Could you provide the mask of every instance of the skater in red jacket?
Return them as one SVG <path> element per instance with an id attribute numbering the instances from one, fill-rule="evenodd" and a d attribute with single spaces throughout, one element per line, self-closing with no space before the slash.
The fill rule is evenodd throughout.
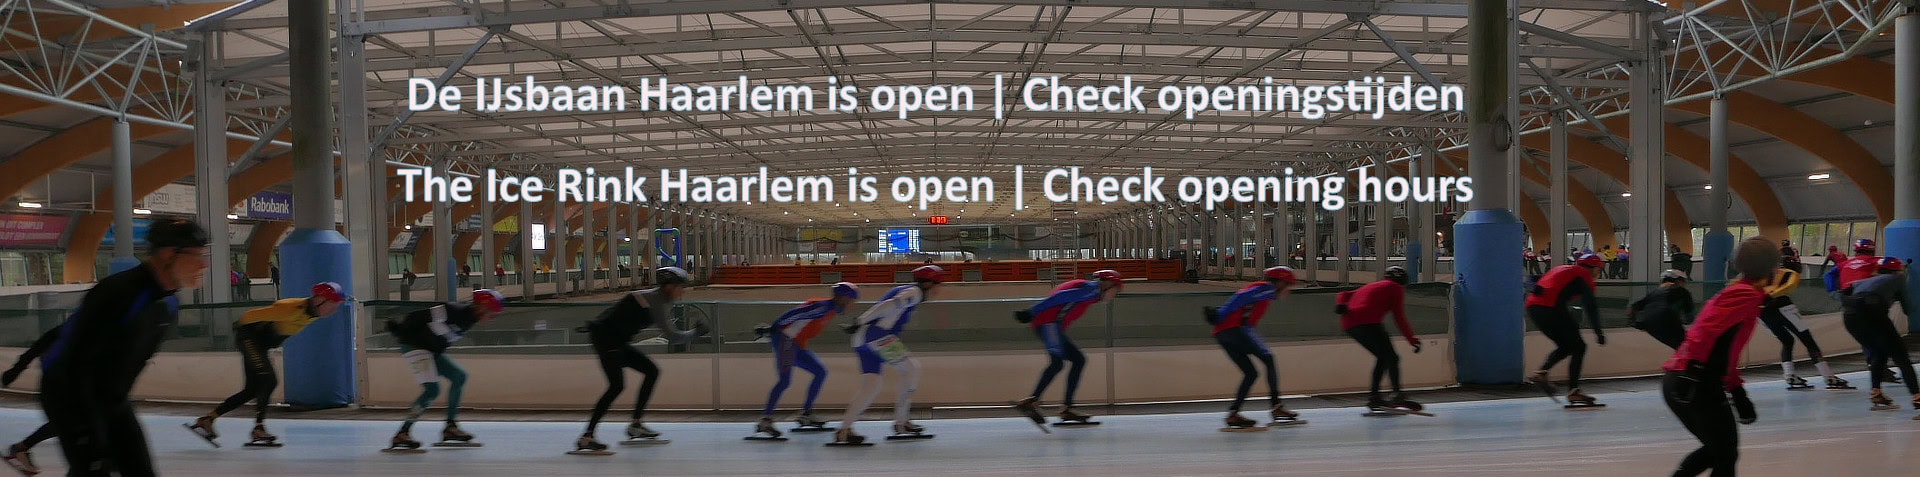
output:
<path id="1" fill-rule="evenodd" d="M 1376 358 L 1370 382 L 1368 408 L 1374 411 L 1389 411 L 1395 409 L 1418 411 L 1424 407 L 1407 399 L 1403 394 L 1398 354 L 1394 349 L 1383 323 L 1386 315 L 1391 312 L 1402 335 L 1409 343 L 1416 354 L 1420 352 L 1422 346 L 1407 320 L 1404 306 L 1407 271 L 1398 265 L 1385 269 L 1383 279 L 1350 291 L 1339 293 L 1335 312 L 1340 315 L 1342 329 Z M 1393 394 L 1390 400 L 1381 399 L 1378 386 L 1383 375 L 1390 377 Z"/>
<path id="2" fill-rule="evenodd" d="M 1588 254 L 1579 258 L 1574 265 L 1559 266 L 1548 272 L 1532 287 L 1526 299 L 1526 312 L 1535 327 L 1555 343 L 1556 348 L 1529 379 L 1550 396 L 1554 394 L 1554 389 L 1548 381 L 1548 371 L 1564 359 L 1569 360 L 1568 401 L 1571 407 L 1597 406 L 1592 397 L 1582 393 L 1579 384 L 1586 345 L 1579 333 L 1578 324 L 1568 307 L 1577 296 L 1592 326 L 1597 344 L 1604 346 L 1606 342 L 1600 326 L 1594 295 L 1596 286 L 1593 274 L 1606 265 L 1601 256 Z"/>

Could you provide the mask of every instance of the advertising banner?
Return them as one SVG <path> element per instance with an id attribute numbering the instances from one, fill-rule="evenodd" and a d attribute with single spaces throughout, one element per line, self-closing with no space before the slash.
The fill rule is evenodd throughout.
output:
<path id="1" fill-rule="evenodd" d="M 64 216 L 0 214 L 0 247 L 58 247 L 60 239 L 67 227 L 69 220 Z"/>
<path id="2" fill-rule="evenodd" d="M 133 222 L 133 229 L 135 240 L 133 243 L 137 246 L 144 246 L 146 243 L 145 238 L 148 228 L 151 223 L 151 219 L 137 218 Z M 117 226 L 110 226 L 109 230 L 102 241 L 102 246 L 111 246 L 115 244 L 116 230 Z"/>
<path id="3" fill-rule="evenodd" d="M 268 191 L 264 191 L 255 194 L 246 201 L 247 216 L 251 218 L 271 220 L 292 220 L 292 199 L 290 194 Z"/>

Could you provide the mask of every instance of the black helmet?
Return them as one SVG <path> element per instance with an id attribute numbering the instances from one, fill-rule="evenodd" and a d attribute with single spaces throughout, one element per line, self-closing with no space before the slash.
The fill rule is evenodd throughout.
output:
<path id="1" fill-rule="evenodd" d="M 210 242 L 210 237 L 207 231 L 198 224 L 188 219 L 175 217 L 163 219 L 151 225 L 147 232 L 146 239 L 150 251 L 162 248 L 206 248 Z"/>
<path id="2" fill-rule="evenodd" d="M 661 285 L 682 284 L 687 284 L 690 280 L 690 275 L 684 269 L 669 266 L 656 269 L 655 274 L 656 282 Z"/>
<path id="3" fill-rule="evenodd" d="M 1402 284 L 1406 284 L 1409 279 L 1408 273 L 1406 269 L 1400 266 L 1391 266 L 1386 268 L 1383 274 L 1385 279 Z"/>

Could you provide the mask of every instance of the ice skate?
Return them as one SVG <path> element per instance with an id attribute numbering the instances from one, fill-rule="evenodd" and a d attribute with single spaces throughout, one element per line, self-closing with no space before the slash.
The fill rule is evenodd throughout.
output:
<path id="1" fill-rule="evenodd" d="M 591 434 L 580 436 L 576 441 L 576 449 L 566 453 L 572 455 L 605 456 L 614 454 L 608 450 L 608 446 L 598 441 Z"/>
<path id="2" fill-rule="evenodd" d="M 7 452 L 4 456 L 0 456 L 11 467 L 28 476 L 34 476 L 40 472 L 39 468 L 33 463 L 31 452 L 26 448 L 15 444 L 9 446 Z"/>
<path id="3" fill-rule="evenodd" d="M 411 438 L 409 432 L 401 431 L 391 439 L 389 448 L 383 449 L 383 452 L 411 454 L 425 453 L 426 449 L 421 449 L 421 443 Z"/>
<path id="4" fill-rule="evenodd" d="M 661 434 L 648 428 L 641 423 L 637 422 L 632 422 L 628 427 L 626 431 L 628 439 L 620 443 L 623 445 L 656 445 L 670 443 L 670 440 L 658 438 Z"/>
<path id="5" fill-rule="evenodd" d="M 1387 403 L 1390 408 L 1390 412 L 1395 412 L 1418 415 L 1428 417 L 1433 417 L 1433 414 L 1424 411 L 1424 406 L 1421 404 L 1406 398 L 1404 394 L 1396 392 L 1392 399 Z"/>
<path id="6" fill-rule="evenodd" d="M 782 436 L 782 432 L 775 428 L 771 417 L 763 417 L 758 422 L 755 429 L 754 434 L 746 437 L 745 440 L 778 441 L 783 442 L 789 439 Z"/>
<path id="7" fill-rule="evenodd" d="M 893 424 L 893 434 L 887 437 L 888 440 L 915 440 L 932 439 L 934 435 L 925 433 L 925 428 L 912 423 L 909 421 Z"/>
<path id="8" fill-rule="evenodd" d="M 1556 403 L 1560 402 L 1557 396 L 1557 391 L 1548 379 L 1548 371 L 1541 370 L 1536 372 L 1526 380 L 1527 382 L 1534 385 Z"/>
<path id="9" fill-rule="evenodd" d="M 1298 413 L 1293 411 L 1287 410 L 1282 403 L 1281 405 L 1275 405 L 1271 411 L 1272 416 L 1272 420 L 1267 427 L 1280 427 L 1304 424 L 1308 421 L 1298 418 Z"/>
<path id="10" fill-rule="evenodd" d="M 242 446 L 257 448 L 275 448 L 282 447 L 281 443 L 277 442 L 278 437 L 268 432 L 263 424 L 256 424 L 249 436 L 250 440 Z"/>
<path id="11" fill-rule="evenodd" d="M 216 448 L 221 447 L 217 441 L 218 434 L 214 429 L 215 418 L 212 416 L 203 416 L 198 418 L 192 423 L 183 425 L 196 435 L 200 437 Z"/>
<path id="12" fill-rule="evenodd" d="M 1788 375 L 1786 378 L 1787 390 L 1806 390 L 1814 388 L 1808 382 L 1807 380 L 1796 375 Z"/>
<path id="13" fill-rule="evenodd" d="M 1915 410 L 1920 410 L 1920 395 L 1914 395 L 1911 404 Z"/>
<path id="14" fill-rule="evenodd" d="M 1836 376 L 1826 378 L 1826 390 L 1852 390 L 1857 389 L 1856 387 L 1851 385 L 1845 380 Z"/>
<path id="15" fill-rule="evenodd" d="M 790 432 L 798 433 L 835 431 L 833 427 L 827 427 L 828 421 L 817 418 L 810 410 L 797 414 L 793 419 L 798 426 L 790 430 Z"/>
<path id="16" fill-rule="evenodd" d="M 1087 427 L 1100 425 L 1100 422 L 1091 421 L 1091 416 L 1083 415 L 1075 412 L 1070 408 L 1063 408 L 1059 414 L 1059 420 L 1053 424 L 1056 427 Z"/>
<path id="17" fill-rule="evenodd" d="M 1050 431 L 1045 425 L 1046 420 L 1040 413 L 1038 409 L 1039 405 L 1037 397 L 1029 397 L 1011 403 L 1015 409 L 1034 423 L 1033 424 L 1045 433 L 1050 433 Z"/>
<path id="18" fill-rule="evenodd" d="M 1269 429 L 1264 426 L 1259 426 L 1257 421 L 1242 416 L 1239 412 L 1235 411 L 1230 413 L 1225 419 L 1225 426 L 1220 429 L 1223 432 L 1262 432 Z"/>
<path id="19" fill-rule="evenodd" d="M 1572 388 L 1567 396 L 1568 405 L 1564 406 L 1568 409 L 1580 410 L 1604 408 L 1606 405 L 1597 403 L 1594 398 L 1581 392 L 1579 388 Z"/>
<path id="20" fill-rule="evenodd" d="M 482 443 L 472 442 L 474 436 L 461 430 L 456 423 L 449 422 L 443 430 L 441 441 L 434 443 L 434 447 L 461 447 L 466 448 L 477 447 L 481 447 Z"/>
<path id="21" fill-rule="evenodd" d="M 835 432 L 835 440 L 825 445 L 829 447 L 866 447 L 874 445 L 865 441 L 865 437 L 853 433 L 850 427 L 844 427 Z"/>
<path id="22" fill-rule="evenodd" d="M 1372 396 L 1366 405 L 1367 411 L 1362 415 L 1366 417 L 1397 417 L 1405 414 L 1395 410 L 1388 401 L 1381 399 L 1377 396 Z"/>
<path id="23" fill-rule="evenodd" d="M 1871 405 L 1870 410 L 1875 411 L 1895 410 L 1897 407 L 1890 398 L 1886 397 L 1880 389 L 1876 389 L 1871 392 L 1870 399 Z"/>

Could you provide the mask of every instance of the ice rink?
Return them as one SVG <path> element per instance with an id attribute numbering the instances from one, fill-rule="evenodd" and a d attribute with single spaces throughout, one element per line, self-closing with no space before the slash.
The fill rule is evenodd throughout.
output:
<path id="1" fill-rule="evenodd" d="M 1366 418 L 1355 408 L 1303 410 L 1309 424 L 1256 433 L 1220 433 L 1220 413 L 1102 416 L 1105 425 L 1043 434 L 1021 418 L 916 420 L 938 436 L 928 441 L 891 442 L 880 439 L 888 425 L 870 420 L 856 428 L 878 444 L 865 448 L 826 448 L 831 433 L 801 434 L 786 442 L 744 442 L 752 423 L 660 423 L 652 426 L 674 442 L 663 446 L 614 446 L 615 456 L 565 456 L 582 425 L 574 422 L 464 422 L 463 427 L 487 445 L 477 449 L 434 449 L 418 456 L 380 453 L 396 422 L 288 419 L 269 421 L 288 446 L 277 449 L 239 448 L 248 426 L 245 417 L 221 420 L 223 448 L 213 449 L 181 427 L 186 416 L 145 416 L 147 430 L 162 474 L 202 476 L 342 476 L 871 475 L 1383 475 L 1666 475 L 1695 444 L 1653 392 L 1598 394 L 1606 410 L 1569 411 L 1543 398 L 1435 404 L 1428 407 L 1437 417 Z M 1784 391 L 1777 381 L 1749 383 L 1761 421 L 1742 428 L 1742 475 L 1906 475 L 1920 459 L 1920 424 L 1909 411 L 1868 412 L 1865 391 Z M 23 409 L 0 409 L 0 427 L 11 442 L 41 423 L 40 413 Z M 63 475 L 65 467 L 54 442 L 35 448 L 45 476 Z M 600 432 L 610 445 L 624 426 L 617 411 Z M 437 435 L 442 424 L 424 420 L 414 431 L 424 442 Z M 1845 376 L 1863 383 L 1863 372 Z M 1889 387 L 1898 402 L 1907 396 Z"/>

